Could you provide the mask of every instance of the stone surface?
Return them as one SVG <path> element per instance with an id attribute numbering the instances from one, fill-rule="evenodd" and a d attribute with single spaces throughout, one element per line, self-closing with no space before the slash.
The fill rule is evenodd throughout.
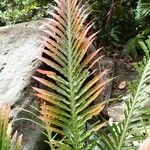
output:
<path id="1" fill-rule="evenodd" d="M 123 121 L 124 117 L 124 115 L 125 105 L 122 103 L 116 103 L 118 104 L 114 104 L 108 107 L 107 110 L 108 116 L 113 119 L 114 122 L 119 122 Z"/>
<path id="2" fill-rule="evenodd" d="M 118 101 L 116 102 L 115 102 L 109 106 L 108 105 L 107 111 L 107 115 L 108 113 L 109 118 L 112 118 L 114 122 L 119 122 L 123 121 L 124 117 L 124 113 L 126 105 L 125 107 L 125 101 L 129 99 L 131 96 L 132 95 L 128 92 L 129 93 L 123 94 L 125 95 L 119 98 L 119 103 Z M 143 106 L 145 108 L 150 108 L 150 99 L 149 95 L 147 101 Z"/>
<path id="3" fill-rule="evenodd" d="M 106 75 L 104 75 L 103 80 L 107 80 L 113 78 L 114 75 L 114 71 L 115 71 L 115 63 L 114 60 L 112 58 L 104 57 L 100 59 L 99 61 L 92 67 L 92 71 L 95 71 L 94 75 L 96 75 L 102 72 L 102 71 L 107 70 L 107 74 Z M 112 93 L 112 85 L 113 85 L 113 82 L 112 81 L 108 83 L 103 91 L 96 99 L 94 103 L 99 103 L 106 100 L 108 100 L 111 97 L 111 93 Z M 88 51 L 87 54 L 89 54 L 92 53 L 95 50 L 95 47 L 92 45 L 89 49 Z M 93 59 L 94 60 L 98 59 L 99 57 L 101 57 L 102 55 L 101 53 L 98 53 L 95 58 Z M 97 70 L 96 72 L 95 70 Z M 103 55 L 104 56 L 104 55 Z"/>
<path id="4" fill-rule="evenodd" d="M 115 69 L 115 63 L 113 59 L 112 58 L 104 57 L 102 58 L 90 69 L 95 72 L 94 73 L 95 76 L 105 70 L 107 70 L 107 74 L 104 75 L 102 80 L 106 80 L 105 81 L 110 79 L 113 78 Z M 109 100 L 111 96 L 113 84 L 113 80 L 108 83 L 107 84 L 104 89 L 98 97 L 94 100 L 94 104 L 97 104 L 102 102 L 105 101 Z M 103 116 L 107 118 L 108 117 L 107 110 L 108 105 L 106 104 L 104 109 L 100 112 L 104 115 Z M 88 50 L 87 54 L 88 54 L 92 53 L 95 49 L 95 48 L 92 44 Z M 94 59 L 95 60 L 102 56 L 104 56 L 104 55 L 100 53 L 102 52 L 98 53 Z M 95 116 L 93 120 L 99 120 L 98 116 Z"/>
<path id="5" fill-rule="evenodd" d="M 107 70 L 107 74 L 105 76 L 104 74 L 103 80 L 108 80 L 113 78 L 114 76 L 115 67 L 115 63 L 113 59 L 109 58 L 104 58 L 97 63 L 98 71 L 101 72 L 104 70 Z M 99 103 L 106 100 L 109 100 L 111 96 L 113 84 L 113 81 L 110 81 L 106 86 L 103 92 L 98 97 L 95 101 L 97 103 Z"/>
<path id="6" fill-rule="evenodd" d="M 31 85 L 39 84 L 32 79 L 32 75 L 34 74 L 36 69 L 42 65 L 38 58 L 42 56 L 42 52 L 40 49 L 40 37 L 43 33 L 41 30 L 45 28 L 42 24 L 43 20 L 39 20 L 41 21 L 36 21 L 25 23 L 10 26 L 2 27 L 0 29 L 0 105 L 6 104 L 10 104 L 13 109 L 13 117 L 26 117 L 27 115 L 26 113 L 18 109 L 19 108 L 31 109 L 30 106 L 38 106 L 37 98 L 34 97 L 32 93 Z M 40 150 L 44 149 L 44 146 L 40 147 L 41 143 L 41 133 L 36 125 L 26 120 L 14 123 L 14 128 L 18 130 L 19 133 L 23 133 L 23 150 Z M 32 116 L 29 113 L 28 116 Z"/>

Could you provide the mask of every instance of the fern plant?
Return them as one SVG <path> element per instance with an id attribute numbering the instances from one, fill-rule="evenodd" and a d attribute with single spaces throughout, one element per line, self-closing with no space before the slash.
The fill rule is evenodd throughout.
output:
<path id="1" fill-rule="evenodd" d="M 127 44 L 130 54 L 134 59 L 136 59 L 138 55 L 139 44 L 138 43 L 139 41 L 144 39 L 144 36 L 140 34 L 138 34 L 138 35 L 128 41 Z"/>
<path id="2" fill-rule="evenodd" d="M 141 51 L 142 50 L 139 43 L 146 39 L 147 39 L 147 38 L 150 34 L 150 26 L 149 22 L 150 12 L 150 4 L 149 0 L 138 0 L 137 9 L 136 7 L 135 14 L 135 18 L 137 21 L 137 26 L 136 30 L 137 34 L 135 37 L 130 39 L 127 43 L 129 51 L 131 55 L 134 59 L 136 59 L 138 55 L 138 51 Z"/>
<path id="3" fill-rule="evenodd" d="M 145 55 L 143 58 L 143 60 L 139 62 L 134 64 L 134 67 L 136 71 L 138 71 L 139 74 L 141 74 L 144 68 L 147 63 L 147 62 L 150 58 L 150 37 L 147 37 L 149 38 L 145 40 L 141 39 L 138 41 L 138 45 L 143 51 Z"/>
<path id="4" fill-rule="evenodd" d="M 138 20 L 142 20 L 148 16 L 150 16 L 150 4 L 149 0 L 145 1 L 139 0 L 138 3 L 136 11 L 136 17 Z"/>
<path id="5" fill-rule="evenodd" d="M 40 59 L 50 68 L 46 70 L 38 69 L 37 71 L 47 77 L 46 79 L 37 77 L 32 77 L 47 87 L 47 89 L 41 89 L 34 87 L 33 88 L 39 93 L 35 94 L 42 99 L 41 111 L 41 119 L 43 120 L 45 129 L 48 130 L 46 134 L 49 140 L 48 142 L 51 148 L 52 149 L 75 150 L 90 150 L 93 143 L 89 143 L 87 139 L 92 135 L 92 133 L 100 129 L 105 123 L 100 124 L 97 122 L 93 125 L 92 125 L 90 129 L 86 130 L 86 122 L 94 116 L 98 114 L 102 110 L 104 106 L 104 102 L 100 104 L 91 105 L 94 100 L 102 91 L 104 87 L 107 82 L 102 80 L 103 76 L 107 71 L 100 72 L 96 77 L 92 77 L 93 72 L 90 72 L 90 69 L 100 58 L 92 62 L 91 62 L 95 55 L 97 55 L 101 48 L 86 56 L 86 52 L 94 40 L 96 35 L 96 33 L 89 36 L 87 34 L 94 23 L 89 23 L 84 27 L 84 23 L 88 15 L 87 10 L 78 0 L 55 0 L 57 5 L 51 13 L 52 19 L 47 23 L 48 30 L 44 31 L 49 35 L 46 37 L 41 37 L 44 39 L 42 51 L 47 54 Z"/>
<path id="6" fill-rule="evenodd" d="M 17 140 L 17 133 L 16 131 L 12 138 L 11 137 L 11 127 L 9 122 L 10 114 L 10 107 L 6 106 L 2 108 L 0 108 L 0 149 L 3 150 L 21 150 L 21 137 L 22 139 L 21 135 Z"/>
<path id="7" fill-rule="evenodd" d="M 107 136 L 106 134 L 102 132 L 101 142 L 100 142 L 99 146 L 101 150 L 125 150 L 129 149 L 132 150 L 137 149 L 137 145 L 135 145 L 135 142 L 139 142 L 146 138 L 150 134 L 145 134 L 150 128 L 150 119 L 149 121 L 150 113 L 150 109 L 145 109 L 143 108 L 146 102 L 148 102 L 149 98 L 150 88 L 150 59 L 148 59 L 142 63 L 141 70 L 143 73 L 140 72 L 140 76 L 141 78 L 131 84 L 132 86 L 130 87 L 131 91 L 131 95 L 129 99 L 125 101 L 125 104 L 126 108 L 124 114 L 124 118 L 123 122 L 117 123 L 119 124 L 113 123 L 112 125 L 108 125 L 109 134 Z M 150 45 L 150 42 L 146 44 Z M 145 67 L 142 66 L 144 65 Z"/>
<path id="8" fill-rule="evenodd" d="M 149 59 L 150 57 L 150 37 L 149 35 L 147 40 L 139 40 L 139 42 L 138 43 L 141 48 L 144 52 L 147 59 Z"/>

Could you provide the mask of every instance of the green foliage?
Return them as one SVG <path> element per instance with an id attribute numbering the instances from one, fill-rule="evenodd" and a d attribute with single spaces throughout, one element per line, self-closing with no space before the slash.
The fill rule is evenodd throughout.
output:
<path id="1" fill-rule="evenodd" d="M 145 18 L 146 18 L 150 17 L 150 1 L 148 0 L 139 0 L 138 3 L 136 11 L 136 19 L 140 21 L 145 20 Z"/>
<path id="2" fill-rule="evenodd" d="M 10 113 L 10 109 L 7 105 L 6 108 L 4 105 L 3 108 L 0 109 L 0 149 L 3 150 L 21 150 L 21 135 L 17 140 L 17 131 L 12 138 L 11 140 L 11 127 L 9 121 Z"/>
<path id="3" fill-rule="evenodd" d="M 135 58 L 137 58 L 138 54 L 139 51 L 139 54 L 142 54 L 142 52 L 147 55 L 145 52 L 146 47 L 144 48 L 142 48 L 143 41 L 145 41 L 148 37 L 150 34 L 150 24 L 149 20 L 150 16 L 150 2 L 146 0 L 145 1 L 143 0 L 139 0 L 138 3 L 137 7 L 135 13 L 136 11 L 136 18 L 138 22 L 137 31 L 137 36 L 136 36 L 128 41 L 128 47 L 132 57 Z"/>
<path id="4" fill-rule="evenodd" d="M 147 59 L 150 59 L 150 36 L 148 36 L 148 39 L 144 41 L 145 40 L 139 40 L 139 42 L 138 43 L 141 48 L 144 52 Z"/>
<path id="5" fill-rule="evenodd" d="M 147 44 L 149 39 L 150 32 L 150 28 L 148 27 L 143 31 L 142 32 L 142 33 L 137 35 L 137 36 L 129 40 L 127 44 L 128 46 L 129 51 L 132 57 L 135 59 L 137 58 L 140 53 L 143 57 L 144 56 L 146 55 L 147 56 L 149 52 L 148 53 L 148 49 L 147 45 L 148 46 Z"/>
<path id="6" fill-rule="evenodd" d="M 98 39 L 98 43 L 105 45 L 112 45 L 113 43 L 120 44 L 124 44 L 129 38 L 134 36 L 135 34 L 136 23 L 134 9 L 136 5 L 136 0 L 132 0 L 128 1 L 124 0 L 123 1 L 113 0 L 107 0 L 103 1 L 99 0 L 90 0 L 89 3 L 91 5 L 92 13 L 89 17 L 89 20 L 93 20 L 96 22 L 94 30 L 96 31 L 100 31 L 99 34 Z"/>
<path id="7" fill-rule="evenodd" d="M 141 73 L 144 68 L 144 67 L 149 59 L 150 59 L 150 37 L 147 38 L 149 39 L 144 40 L 140 40 L 139 42 L 139 46 L 143 51 L 145 55 L 143 59 L 144 60 L 134 64 L 135 69 L 137 70 L 140 75 Z"/>
<path id="8" fill-rule="evenodd" d="M 136 59 L 138 55 L 137 52 L 138 40 L 141 38 L 138 36 L 135 37 L 129 40 L 127 44 L 128 46 L 129 51 L 131 55 L 134 59 Z"/>
<path id="9" fill-rule="evenodd" d="M 46 15 L 47 14 L 47 10 L 51 8 L 50 6 L 50 2 L 48 0 L 44 1 L 40 0 L 4 0 L 0 2 L 0 25 L 5 25 L 17 23 L 22 22 L 38 19 Z"/>
<path id="10" fill-rule="evenodd" d="M 117 26 L 111 28 L 110 26 L 108 27 L 107 28 L 102 30 L 101 34 L 103 34 L 101 36 L 104 41 L 113 42 L 117 42 L 117 44 L 120 40 L 119 36 L 121 33 L 120 29 L 119 28 L 121 27 Z"/>

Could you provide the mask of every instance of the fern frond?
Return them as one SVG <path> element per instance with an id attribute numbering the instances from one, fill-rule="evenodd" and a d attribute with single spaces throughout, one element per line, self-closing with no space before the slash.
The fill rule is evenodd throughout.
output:
<path id="1" fill-rule="evenodd" d="M 85 143 L 91 134 L 99 129 L 106 124 L 95 125 L 86 132 L 86 122 L 94 116 L 100 113 L 100 112 L 104 107 L 104 103 L 94 105 L 94 106 L 91 105 L 97 96 L 101 93 L 105 86 L 108 81 L 103 81 L 103 76 L 107 73 L 104 71 L 93 78 L 90 69 L 100 58 L 92 63 L 93 58 L 96 56 L 101 49 L 96 50 L 87 56 L 86 55 L 87 51 L 94 40 L 97 33 L 88 36 L 88 32 L 91 28 L 93 24 L 89 23 L 84 27 L 84 23 L 88 15 L 87 10 L 78 0 L 54 0 L 58 6 L 54 7 L 54 11 L 49 14 L 53 17 L 46 25 L 48 29 L 44 32 L 49 36 L 42 37 L 43 41 L 43 46 L 42 50 L 45 55 L 40 59 L 50 68 L 46 70 L 39 69 L 36 71 L 48 77 L 46 79 L 33 76 L 33 78 L 44 85 L 46 89 L 32 88 L 38 92 L 36 95 L 45 101 L 41 107 L 41 118 L 45 124 L 45 128 L 47 129 L 48 133 L 59 133 L 58 139 L 53 137 L 49 138 L 50 145 L 54 145 L 55 148 L 59 148 L 69 150 L 82 150 L 89 146 L 85 144 Z"/>
<path id="2" fill-rule="evenodd" d="M 132 93 L 131 97 L 125 102 L 126 106 L 126 109 L 124 113 L 124 118 L 123 122 L 117 123 L 119 124 L 108 125 L 108 127 L 110 134 L 106 135 L 104 132 L 103 134 L 100 146 L 102 148 L 100 149 L 110 150 L 108 149 L 117 150 L 122 150 L 133 149 L 137 149 L 137 147 L 132 143 L 135 141 L 142 141 L 143 139 L 144 138 L 140 136 L 142 135 L 139 133 L 145 130 L 145 128 L 150 128 L 149 115 L 147 115 L 143 109 L 144 105 L 148 100 L 149 99 L 148 94 L 150 91 L 150 83 L 149 85 L 150 77 L 150 60 L 148 60 L 146 65 L 144 69 L 138 84 L 136 90 L 133 90 Z"/>
<path id="3" fill-rule="evenodd" d="M 136 11 L 136 17 L 138 20 L 142 20 L 148 16 L 150 16 L 150 2 L 146 1 L 148 2 L 143 2 L 140 0 L 138 2 L 138 3 Z"/>

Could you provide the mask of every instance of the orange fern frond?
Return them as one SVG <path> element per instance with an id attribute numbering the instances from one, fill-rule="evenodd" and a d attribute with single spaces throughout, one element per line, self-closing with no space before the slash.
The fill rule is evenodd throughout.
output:
<path id="1" fill-rule="evenodd" d="M 106 71 L 104 71 L 93 78 L 90 69 L 100 58 L 92 62 L 93 58 L 98 54 L 101 48 L 86 56 L 87 51 L 93 42 L 97 33 L 95 33 L 89 36 L 87 35 L 89 31 L 92 27 L 94 23 L 89 23 L 84 27 L 84 23 L 88 15 L 87 9 L 77 0 L 55 0 L 58 7 L 54 6 L 54 11 L 50 13 L 52 17 L 46 25 L 48 29 L 44 31 L 48 36 L 42 37 L 43 41 L 43 46 L 42 50 L 45 55 L 41 59 L 42 62 L 49 66 L 50 69 L 46 70 L 38 69 L 37 71 L 42 74 L 48 77 L 46 79 L 33 76 L 33 78 L 47 87 L 46 89 L 41 89 L 33 87 L 39 94 L 35 94 L 47 103 L 42 104 L 41 109 L 41 119 L 45 122 L 45 126 L 48 132 L 52 132 L 60 134 L 60 142 L 53 137 L 49 138 L 50 145 L 54 145 L 54 147 L 69 150 L 79 150 L 88 149 L 88 145 L 85 145 L 85 142 L 92 134 L 94 132 L 105 124 L 97 124 L 87 131 L 85 130 L 86 122 L 94 116 L 100 113 L 100 112 L 104 107 L 104 103 L 94 105 L 94 106 L 91 105 L 97 96 L 101 93 L 105 86 L 108 81 L 101 80 L 106 73 Z"/>

